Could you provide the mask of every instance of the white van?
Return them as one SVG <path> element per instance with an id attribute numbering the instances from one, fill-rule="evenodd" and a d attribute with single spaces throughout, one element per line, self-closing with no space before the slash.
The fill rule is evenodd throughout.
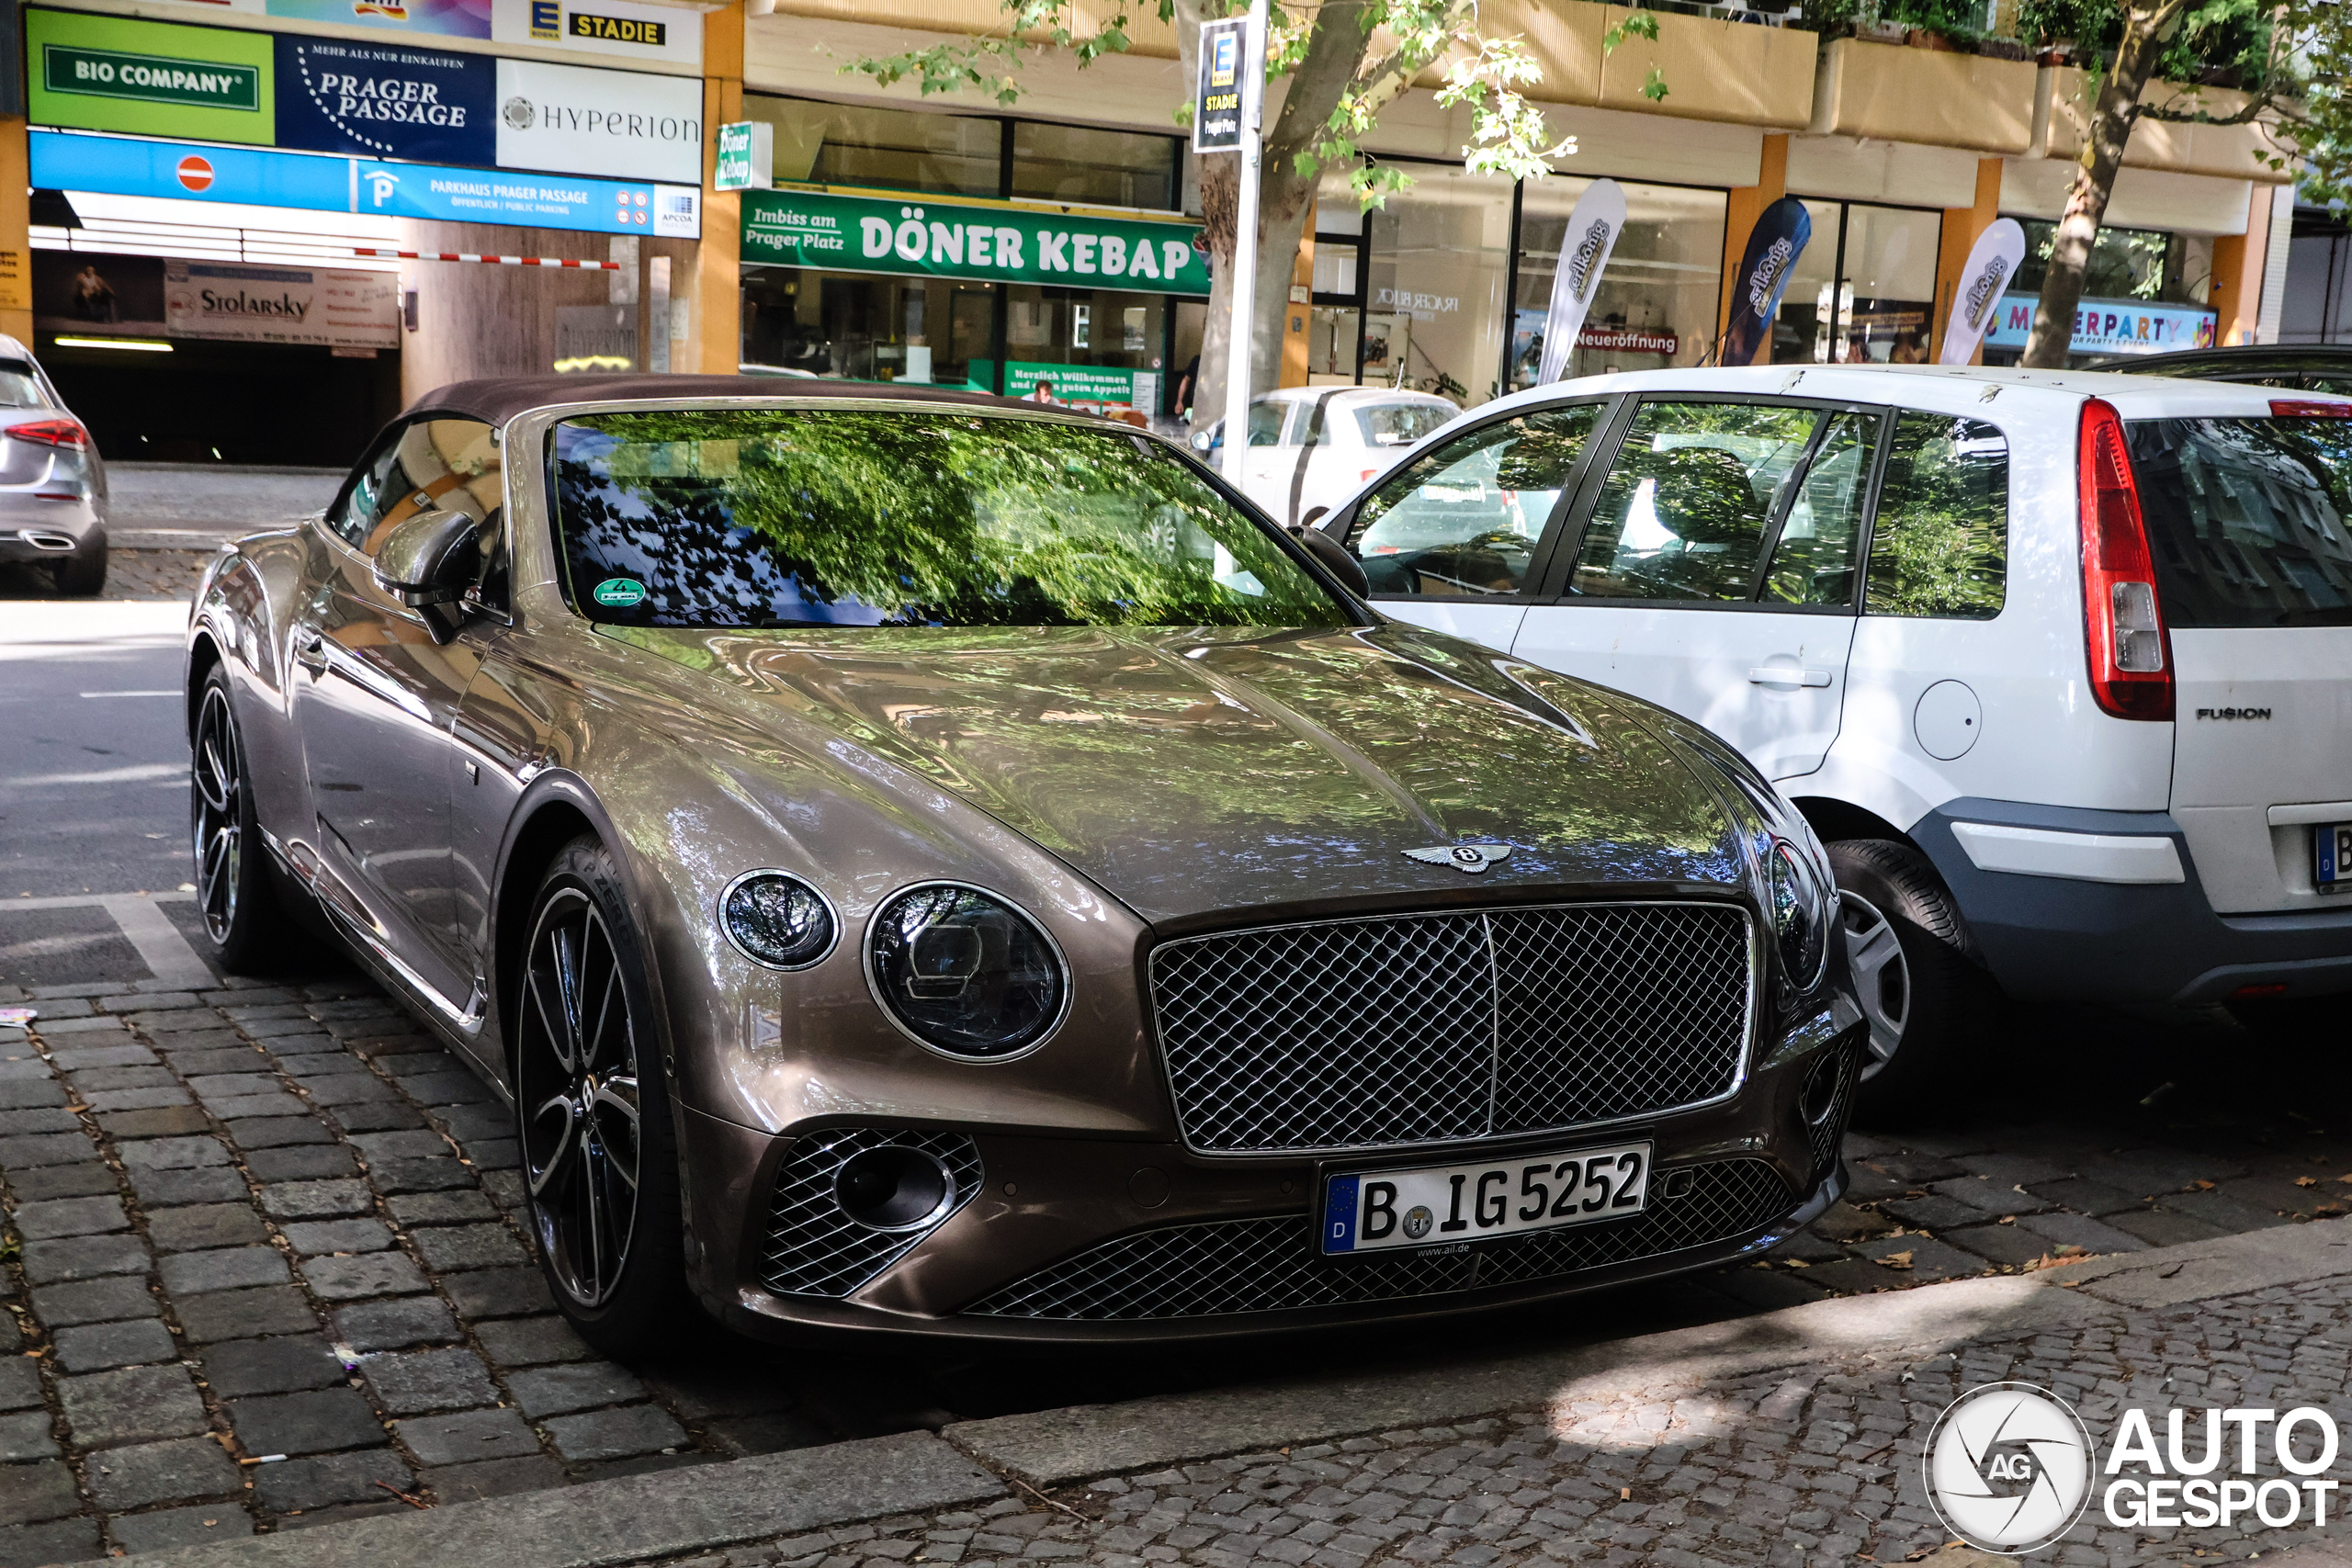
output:
<path id="1" fill-rule="evenodd" d="M 1989 981 L 2017 998 L 2192 1005 L 2352 991 L 2352 399 L 2217 383 L 1999 369 L 1827 366 L 1645 372 L 1566 382 L 1491 402 L 1427 437 L 1321 524 L 1363 563 L 1381 610 L 1645 698 L 1697 720 L 1742 749 L 1808 815 L 1838 868 L 1850 948 L 1873 1031 L 1865 1096 L 1883 1114 L 1916 1103 L 1965 1052 Z"/>

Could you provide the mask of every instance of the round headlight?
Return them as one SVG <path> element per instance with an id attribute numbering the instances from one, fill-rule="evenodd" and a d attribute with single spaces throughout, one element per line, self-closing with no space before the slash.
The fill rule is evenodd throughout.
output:
<path id="1" fill-rule="evenodd" d="M 1776 937 L 1788 981 L 1799 990 L 1809 989 L 1819 977 L 1826 954 L 1830 924 L 1828 897 L 1822 881 L 1798 846 L 1776 838 L 1767 862 Z"/>
<path id="2" fill-rule="evenodd" d="M 730 883 L 719 899 L 720 925 L 732 944 L 754 963 L 778 970 L 798 970 L 814 964 L 833 950 L 839 926 L 825 897 L 806 883 L 781 872 L 761 870 L 744 874 Z"/>
<path id="3" fill-rule="evenodd" d="M 957 885 L 933 884 L 894 896 L 876 912 L 867 942 L 867 971 L 873 990 L 895 1022 L 920 1042 L 945 1054 L 976 1059 L 1001 1059 L 1020 1054 L 1046 1037 L 1062 1016 L 1069 991 L 1065 964 L 1050 938 L 1023 913 L 988 893 Z"/>

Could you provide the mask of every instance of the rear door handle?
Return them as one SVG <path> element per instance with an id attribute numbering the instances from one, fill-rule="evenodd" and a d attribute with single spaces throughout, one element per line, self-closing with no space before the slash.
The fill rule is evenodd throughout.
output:
<path id="1" fill-rule="evenodd" d="M 1790 685 L 1810 688 L 1827 688 L 1832 682 L 1832 672 L 1826 670 L 1768 667 L 1752 667 L 1747 674 L 1750 683 Z"/>

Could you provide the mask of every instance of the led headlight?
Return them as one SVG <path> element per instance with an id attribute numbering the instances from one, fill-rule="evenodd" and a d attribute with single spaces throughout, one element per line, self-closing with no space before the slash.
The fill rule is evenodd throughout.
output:
<path id="1" fill-rule="evenodd" d="M 1827 953 L 1834 895 L 1815 869 L 1813 857 L 1800 844 L 1776 837 L 1772 839 L 1766 865 L 1776 938 L 1789 983 L 1800 991 L 1808 989 L 1819 979 Z"/>
<path id="2" fill-rule="evenodd" d="M 922 1043 L 951 1055 L 987 1060 L 1018 1055 L 1050 1033 L 1065 1010 L 1069 990 L 1066 965 L 1051 939 L 1025 915 L 990 894 L 959 885 L 935 884 L 911 888 L 892 897 L 876 911 L 867 939 L 866 967 L 872 989 L 896 1023 Z"/>
<path id="3" fill-rule="evenodd" d="M 779 871 L 759 870 L 743 874 L 729 885 L 718 900 L 720 925 L 736 950 L 762 966 L 788 971 L 808 968 L 832 951 L 838 935 L 838 923 L 826 899 L 807 883 Z"/>

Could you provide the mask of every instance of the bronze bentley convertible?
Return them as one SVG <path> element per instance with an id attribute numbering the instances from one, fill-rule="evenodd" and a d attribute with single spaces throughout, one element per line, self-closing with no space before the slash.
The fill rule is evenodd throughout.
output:
<path id="1" fill-rule="evenodd" d="M 775 1337 L 830 1327 L 1034 1341 L 1204 1336 L 1464 1310 L 1738 1259 L 1776 1242 L 1834 1199 L 1859 1038 L 1822 852 L 1799 818 L 1734 753 L 1661 709 L 1376 615 L 1351 559 L 1272 526 L 1179 446 L 1117 425 L 965 393 L 676 376 L 469 382 L 430 395 L 384 434 L 322 517 L 237 541 L 206 572 L 188 637 L 195 845 L 206 925 L 230 967 L 270 960 L 291 918 L 326 923 L 513 1104 L 542 1266 L 566 1314 L 608 1351 L 644 1343 L 690 1295 L 737 1329 Z"/>

